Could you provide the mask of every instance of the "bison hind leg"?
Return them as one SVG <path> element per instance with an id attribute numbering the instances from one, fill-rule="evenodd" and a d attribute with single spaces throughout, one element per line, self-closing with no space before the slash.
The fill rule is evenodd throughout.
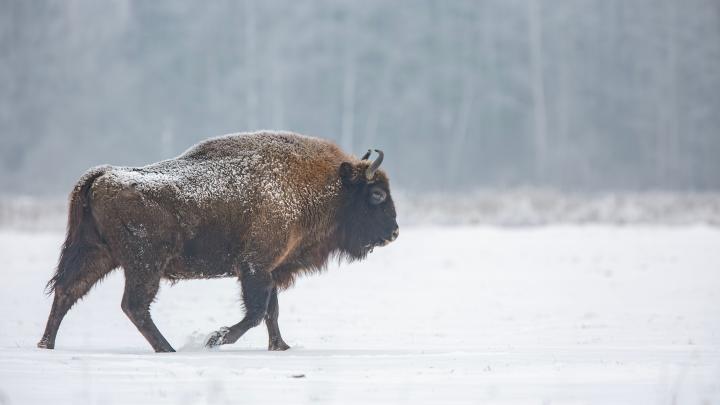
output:
<path id="1" fill-rule="evenodd" d="M 53 302 L 44 333 L 37 346 L 41 348 L 54 349 L 56 337 L 60 325 L 64 317 L 74 304 L 89 292 L 92 287 L 116 267 L 107 249 L 103 247 L 90 246 L 74 247 L 72 252 L 68 252 L 69 248 L 65 248 L 57 273 L 51 282 L 54 295 Z"/>
<path id="2" fill-rule="evenodd" d="M 121 305 L 123 311 L 146 339 L 156 352 L 176 352 L 158 329 L 151 317 L 150 312 L 150 307 L 159 289 L 161 275 L 159 271 L 143 271 L 138 268 L 129 265 L 125 270 L 126 283 Z"/>

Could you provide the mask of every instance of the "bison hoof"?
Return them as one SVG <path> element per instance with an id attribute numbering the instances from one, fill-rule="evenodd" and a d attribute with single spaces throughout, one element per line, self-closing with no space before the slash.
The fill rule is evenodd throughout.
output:
<path id="1" fill-rule="evenodd" d="M 224 344 L 224 338 L 229 332 L 229 328 L 223 327 L 216 331 L 212 332 L 207 338 L 205 342 L 205 348 L 212 348 Z"/>
<path id="2" fill-rule="evenodd" d="M 37 344 L 38 349 L 39 348 L 48 349 L 54 349 L 54 343 L 48 342 L 47 340 L 43 339 Z"/>
<path id="3" fill-rule="evenodd" d="M 285 343 L 281 338 L 277 339 L 274 339 L 270 341 L 268 350 L 271 351 L 283 351 L 287 350 L 291 347 Z"/>

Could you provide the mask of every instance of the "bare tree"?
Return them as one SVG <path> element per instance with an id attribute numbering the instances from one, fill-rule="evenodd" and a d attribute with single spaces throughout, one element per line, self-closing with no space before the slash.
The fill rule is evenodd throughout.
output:
<path id="1" fill-rule="evenodd" d="M 530 49 L 530 66 L 533 106 L 533 120 L 534 126 L 533 135 L 535 155 L 536 156 L 535 163 L 536 176 L 541 179 L 546 175 L 547 155 L 547 118 L 543 68 L 543 53 L 542 20 L 540 0 L 528 0 L 528 19 L 529 29 L 528 29 Z"/>
<path id="2" fill-rule="evenodd" d="M 354 29 L 351 9 L 345 9 L 345 36 L 343 58 L 342 101 L 341 128 L 341 146 L 346 150 L 353 150 L 354 136 L 355 106 L 356 78 L 356 68 L 354 38 L 353 39 Z"/>
<path id="3" fill-rule="evenodd" d="M 256 75 L 257 70 L 256 29 L 256 17 L 255 2 L 252 0 L 246 0 L 244 4 L 244 27 L 245 31 L 244 62 L 246 69 L 245 77 L 246 83 L 246 112 L 247 116 L 248 130 L 258 129 L 259 120 L 258 115 L 258 106 L 259 98 L 257 88 L 257 79 Z"/>

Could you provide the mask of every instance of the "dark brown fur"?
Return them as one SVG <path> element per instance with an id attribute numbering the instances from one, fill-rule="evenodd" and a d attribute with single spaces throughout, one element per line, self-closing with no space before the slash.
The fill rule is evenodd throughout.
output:
<path id="1" fill-rule="evenodd" d="M 353 260 L 362 259 L 374 247 L 386 244 L 397 236 L 397 225 L 387 177 L 381 170 L 369 181 L 364 175 L 369 163 L 345 154 L 330 142 L 288 133 L 256 133 L 216 138 L 203 142 L 177 158 L 140 168 L 97 167 L 85 174 L 71 193 L 67 237 L 62 249 L 57 271 L 47 286 L 54 294 L 53 306 L 39 347 L 53 348 L 58 328 L 66 312 L 101 279 L 116 267 L 123 267 L 126 281 L 121 307 L 156 351 L 174 351 L 151 320 L 149 309 L 163 278 L 168 280 L 236 277 L 241 281 L 246 315 L 238 324 L 216 331 L 207 342 L 209 346 L 234 342 L 249 329 L 265 319 L 270 337 L 269 350 L 284 350 L 288 348 L 281 338 L 277 322 L 278 311 L 277 292 L 290 286 L 299 274 L 321 270 L 333 255 Z M 384 192 L 388 197 L 379 204 L 371 201 L 370 195 Z"/>

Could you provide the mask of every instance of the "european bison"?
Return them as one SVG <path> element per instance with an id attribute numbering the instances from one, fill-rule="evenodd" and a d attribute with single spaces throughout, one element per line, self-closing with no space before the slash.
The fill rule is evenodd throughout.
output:
<path id="1" fill-rule="evenodd" d="M 387 176 L 379 168 L 384 154 L 378 150 L 377 160 L 369 161 L 370 151 L 360 159 L 344 153 L 335 145 L 325 140 L 286 132 L 257 132 L 212 138 L 193 147 L 178 157 L 139 168 L 103 166 L 92 169 L 81 178 L 71 193 L 67 234 L 55 274 L 48 284 L 48 292 L 54 292 L 54 300 L 45 331 L 37 347 L 52 349 L 60 323 L 68 310 L 100 280 L 116 267 L 123 267 L 126 285 L 120 307 L 157 352 L 175 351 L 155 326 L 149 311 L 162 279 L 174 280 L 237 277 L 241 284 L 246 315 L 238 324 L 212 332 L 206 346 L 234 343 L 249 329 L 265 320 L 269 335 L 269 350 L 285 350 L 290 348 L 282 339 L 278 325 L 278 291 L 289 287 L 299 274 L 323 270 L 329 258 L 335 256 L 352 260 L 363 259 L 374 247 L 386 245 L 397 237 L 399 231 Z"/>

